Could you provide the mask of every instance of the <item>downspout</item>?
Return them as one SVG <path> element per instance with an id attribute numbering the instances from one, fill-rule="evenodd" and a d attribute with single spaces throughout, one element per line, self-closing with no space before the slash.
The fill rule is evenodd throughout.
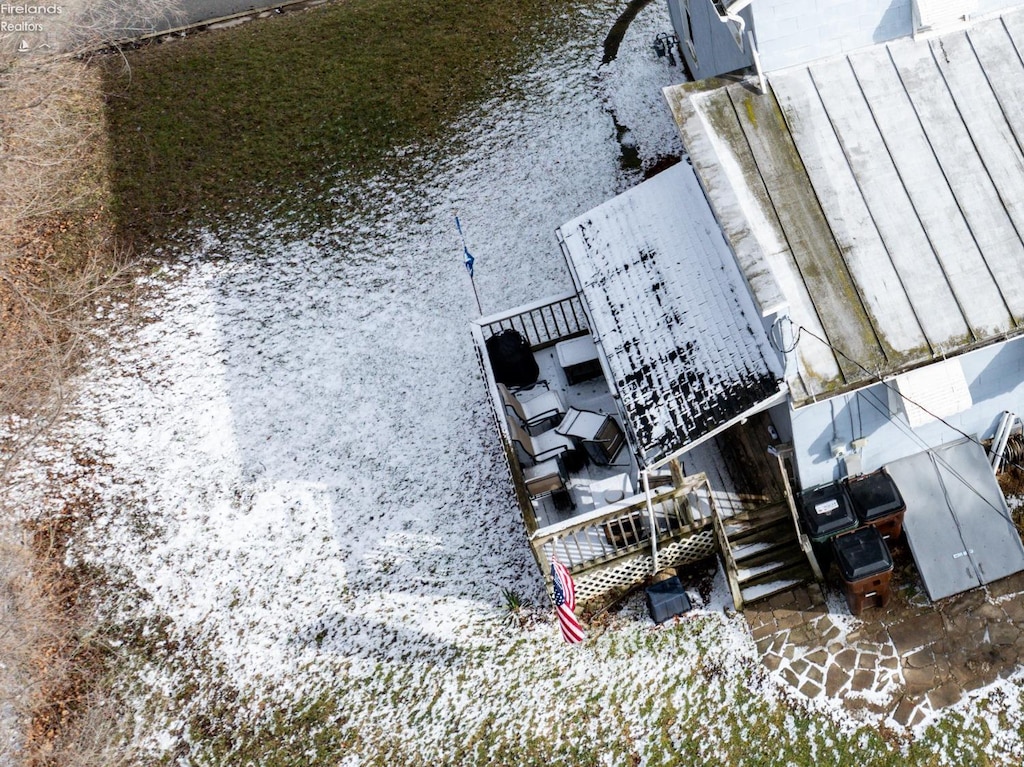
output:
<path id="1" fill-rule="evenodd" d="M 738 26 L 738 36 L 741 42 L 741 47 L 744 38 L 745 26 L 745 20 L 738 14 L 751 4 L 752 0 L 736 0 L 738 1 L 724 8 L 725 15 L 723 20 L 727 20 L 735 22 Z"/>
<path id="2" fill-rule="evenodd" d="M 747 34 L 751 53 L 758 80 L 758 86 L 762 95 L 767 95 L 767 84 L 760 62 L 759 54 L 756 47 L 752 31 L 748 31 Z"/>
<path id="3" fill-rule="evenodd" d="M 767 84 L 760 63 L 759 54 L 756 47 L 752 30 L 747 30 L 745 20 L 738 14 L 751 4 L 752 0 L 739 0 L 723 8 L 725 16 L 719 15 L 721 23 L 734 22 L 737 26 L 737 33 L 736 38 L 741 50 L 749 50 L 758 80 L 758 86 L 762 95 L 767 94 Z"/>

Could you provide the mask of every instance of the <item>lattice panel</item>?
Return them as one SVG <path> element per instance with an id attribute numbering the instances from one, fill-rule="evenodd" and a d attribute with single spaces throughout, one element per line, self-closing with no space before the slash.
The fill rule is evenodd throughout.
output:
<path id="1" fill-rule="evenodd" d="M 634 556 L 620 560 L 614 564 L 575 575 L 577 601 L 581 603 L 599 600 L 604 597 L 631 587 L 652 575 L 653 561 L 650 553 L 638 553 Z M 715 553 L 717 549 L 713 531 L 707 528 L 684 540 L 674 542 L 659 550 L 658 562 L 661 569 L 699 561 Z"/>
<path id="2" fill-rule="evenodd" d="M 663 568 L 679 566 L 699 561 L 717 553 L 717 545 L 713 529 L 709 527 L 687 539 L 679 540 L 667 545 L 660 549 L 658 554 L 659 566 Z"/>

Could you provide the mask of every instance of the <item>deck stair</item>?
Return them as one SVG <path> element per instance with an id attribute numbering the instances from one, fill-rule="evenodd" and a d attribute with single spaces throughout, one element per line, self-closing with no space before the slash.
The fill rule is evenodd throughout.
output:
<path id="1" fill-rule="evenodd" d="M 727 517 L 715 516 L 715 528 L 735 606 L 741 610 L 744 604 L 759 600 L 815 578 L 815 574 L 799 541 L 789 505 L 783 501 Z"/>

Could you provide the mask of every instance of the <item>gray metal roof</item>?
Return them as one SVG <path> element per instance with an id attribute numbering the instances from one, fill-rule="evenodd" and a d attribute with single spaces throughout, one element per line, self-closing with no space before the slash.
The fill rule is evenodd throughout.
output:
<path id="1" fill-rule="evenodd" d="M 886 468 L 897 485 L 907 505 L 903 528 L 929 597 L 935 600 L 995 581 L 1024 569 L 1024 549 L 983 448 L 974 441 L 962 440 L 891 463 Z"/>
<path id="2" fill-rule="evenodd" d="M 769 75 L 770 93 L 761 96 L 749 82 L 707 81 L 666 90 L 685 144 L 759 307 L 766 316 L 786 307 L 796 324 L 808 329 L 800 338 L 789 383 L 797 403 L 860 385 L 878 375 L 892 374 L 1021 330 L 1024 308 L 1024 16 L 1015 12 L 927 40 L 903 40 Z"/>
<path id="3" fill-rule="evenodd" d="M 643 457 L 651 461 L 681 448 L 778 393 L 782 367 L 769 345 L 752 301 L 690 165 L 681 163 L 565 225 L 559 230 L 565 252 L 579 284 L 621 400 Z"/>

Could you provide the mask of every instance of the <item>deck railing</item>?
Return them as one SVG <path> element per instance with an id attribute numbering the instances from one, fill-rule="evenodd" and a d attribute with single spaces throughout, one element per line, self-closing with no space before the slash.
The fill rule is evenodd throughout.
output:
<path id="1" fill-rule="evenodd" d="M 557 559 L 568 567 L 576 582 L 578 599 L 582 604 L 592 600 L 607 601 L 611 596 L 641 583 L 652 575 L 655 568 L 662 569 L 701 560 L 715 553 L 715 541 L 710 519 L 693 512 L 701 506 L 714 507 L 710 489 L 705 475 L 694 475 L 677 487 L 660 488 L 652 492 L 650 510 L 645 495 L 639 495 L 552 526 L 536 530 L 531 536 L 531 544 L 540 565 L 546 573 L 552 559 Z"/>
<path id="2" fill-rule="evenodd" d="M 793 450 L 792 445 L 788 443 L 777 448 L 774 452 L 776 459 L 775 467 L 778 473 L 787 505 L 791 515 L 798 542 L 807 559 L 816 580 L 820 582 L 824 582 L 824 577 L 809 537 L 804 532 L 799 520 L 791 485 L 786 467 L 786 460 L 792 460 Z"/>
<path id="3" fill-rule="evenodd" d="M 715 509 L 712 515 L 716 540 L 724 561 L 726 577 L 734 604 L 737 610 L 741 609 L 743 604 L 743 598 L 738 579 L 733 575 L 738 572 L 738 567 L 729 543 L 724 521 L 718 509 Z"/>
<path id="4" fill-rule="evenodd" d="M 535 350 L 550 346 L 561 340 L 581 335 L 589 330 L 589 326 L 579 294 L 571 293 L 544 299 L 533 304 L 517 307 L 514 312 L 482 318 L 476 322 L 481 328 L 485 339 L 503 330 L 514 329 L 527 339 L 531 346 Z"/>

